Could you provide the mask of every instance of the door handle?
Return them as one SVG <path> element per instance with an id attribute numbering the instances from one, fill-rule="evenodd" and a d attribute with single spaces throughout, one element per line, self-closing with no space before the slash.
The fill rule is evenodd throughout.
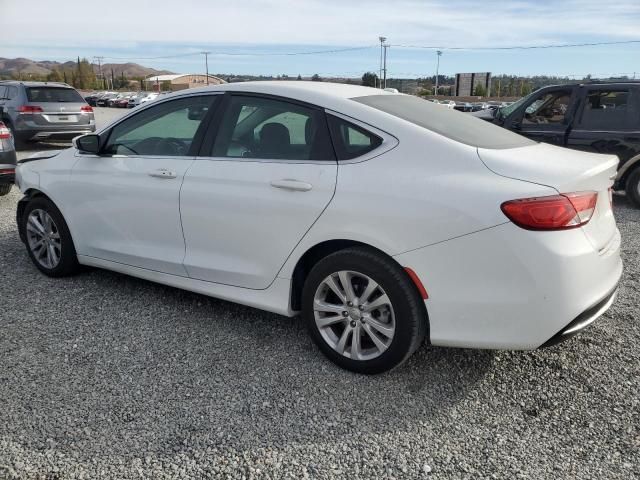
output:
<path id="1" fill-rule="evenodd" d="M 148 175 L 152 177 L 159 178 L 171 179 L 176 178 L 177 175 L 176 172 L 168 170 L 169 169 L 160 168 L 162 169 L 159 169 L 148 172 Z"/>
<path id="2" fill-rule="evenodd" d="M 276 188 L 294 191 L 301 191 L 305 192 L 312 189 L 312 184 L 305 182 L 289 179 L 284 179 L 280 180 L 275 180 L 270 182 L 271 186 Z"/>

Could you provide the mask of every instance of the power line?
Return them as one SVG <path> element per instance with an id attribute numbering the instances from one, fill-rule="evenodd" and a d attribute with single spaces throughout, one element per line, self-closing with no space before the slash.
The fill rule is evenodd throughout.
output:
<path id="1" fill-rule="evenodd" d="M 301 52 L 214 52 L 216 51 L 207 52 L 211 55 L 228 56 L 289 56 L 310 55 L 334 53 L 339 53 L 373 48 L 373 46 L 360 46 L 358 47 L 352 47 L 336 49 Z M 150 57 L 117 57 L 105 56 L 104 58 L 115 60 L 149 60 L 173 58 L 177 58 L 198 55 L 202 54 L 204 52 L 192 52 L 188 53 Z"/>
<path id="2" fill-rule="evenodd" d="M 396 44 L 390 45 L 399 48 L 432 49 L 430 50 L 521 50 L 540 49 L 563 48 L 611 45 L 634 44 L 640 44 L 640 40 L 628 40 L 624 41 L 598 42 L 563 44 L 532 45 L 530 46 L 508 46 L 486 47 L 457 47 L 435 46 Z"/>

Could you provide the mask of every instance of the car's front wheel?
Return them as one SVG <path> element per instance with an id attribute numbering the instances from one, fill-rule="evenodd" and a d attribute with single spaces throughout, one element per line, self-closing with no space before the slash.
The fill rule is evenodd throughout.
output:
<path id="1" fill-rule="evenodd" d="M 373 374 L 385 372 L 403 363 L 424 341 L 427 328 L 427 316 L 425 306 L 415 287 L 404 270 L 392 260 L 372 249 L 358 247 L 338 251 L 319 261 L 312 269 L 305 282 L 302 301 L 303 315 L 312 338 L 324 354 L 335 363 L 346 369 L 361 373 Z"/>
<path id="2" fill-rule="evenodd" d="M 35 197 L 27 204 L 23 214 L 21 226 L 28 253 L 35 266 L 46 275 L 53 277 L 60 277 L 75 274 L 79 269 L 75 248 L 68 227 L 61 213 L 53 203 L 44 197 Z"/>

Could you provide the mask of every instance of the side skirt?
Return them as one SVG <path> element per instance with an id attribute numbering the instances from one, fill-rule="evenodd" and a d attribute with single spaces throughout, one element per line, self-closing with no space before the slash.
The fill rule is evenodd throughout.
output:
<path id="1" fill-rule="evenodd" d="M 291 280 L 277 277 L 267 289 L 261 290 L 250 289 L 199 280 L 186 277 L 182 277 L 128 265 L 83 255 L 78 255 L 78 260 L 80 264 L 109 270 L 170 286 L 216 298 L 233 302 L 290 317 L 296 314 L 289 306 Z"/>

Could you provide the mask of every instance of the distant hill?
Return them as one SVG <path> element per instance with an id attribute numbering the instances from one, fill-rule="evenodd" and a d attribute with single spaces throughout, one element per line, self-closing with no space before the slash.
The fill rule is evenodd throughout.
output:
<path id="1" fill-rule="evenodd" d="M 77 62 L 71 61 L 62 63 L 53 61 L 35 61 L 24 58 L 6 59 L 8 58 L 0 58 L 0 76 L 9 76 L 19 74 L 26 75 L 30 74 L 39 76 L 48 74 L 54 69 L 74 68 Z M 175 73 L 167 70 L 158 70 L 151 68 L 145 67 L 135 63 L 125 63 L 121 64 L 113 63 L 102 64 L 102 70 L 105 75 L 110 75 L 113 69 L 114 76 L 119 77 L 124 73 L 124 77 L 145 77 L 151 75 L 158 75 Z M 95 69 L 96 73 L 98 69 L 97 63 Z"/>

